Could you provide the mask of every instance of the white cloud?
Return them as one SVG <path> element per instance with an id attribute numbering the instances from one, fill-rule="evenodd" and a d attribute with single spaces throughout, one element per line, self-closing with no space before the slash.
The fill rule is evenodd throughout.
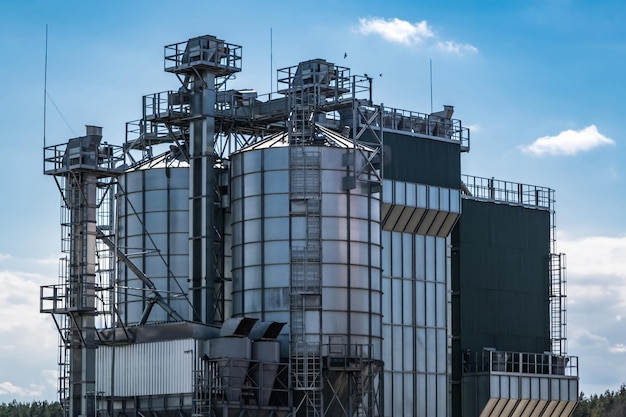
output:
<path id="1" fill-rule="evenodd" d="M 50 284 L 51 278 L 44 275 L 30 272 L 0 270 L 0 286 L 3 290 L 0 294 L 0 336 L 2 342 L 0 346 L 0 402 L 5 402 L 17 398 L 26 400 L 35 399 L 55 399 L 56 371 L 48 370 L 57 363 L 58 335 L 54 322 L 49 315 L 39 313 L 39 289 L 41 284 Z"/>
<path id="2" fill-rule="evenodd" d="M 17 397 L 38 397 L 42 395 L 41 387 L 32 384 L 27 388 L 18 386 L 8 381 L 0 382 L 0 395 L 11 395 Z"/>
<path id="3" fill-rule="evenodd" d="M 470 44 L 464 44 L 451 41 L 438 41 L 437 44 L 437 48 L 445 52 L 457 54 L 461 54 L 464 52 L 470 52 L 474 53 L 478 51 L 476 47 Z"/>
<path id="4" fill-rule="evenodd" d="M 363 34 L 378 34 L 384 39 L 390 41 L 410 45 L 410 44 L 422 42 L 423 40 L 435 36 L 425 20 L 414 24 L 397 18 L 387 20 L 382 18 L 359 18 L 359 31 Z"/>
<path id="5" fill-rule="evenodd" d="M 27 326 L 33 330 L 42 327 L 47 327 L 51 319 L 46 315 L 39 313 L 39 296 L 41 284 L 49 284 L 48 279 L 38 274 L 8 271 L 0 271 L 0 286 L 3 290 L 0 293 L 0 305 L 2 305 L 2 309 L 0 309 L 0 334 L 19 330 Z M 31 333 L 27 331 L 23 334 Z"/>
<path id="6" fill-rule="evenodd" d="M 609 351 L 612 353 L 625 353 L 626 351 L 626 345 L 619 343 L 621 344 L 617 344 L 609 348 Z"/>
<path id="7" fill-rule="evenodd" d="M 595 125 L 591 125 L 577 131 L 573 130 L 566 130 L 561 132 L 555 136 L 548 136 L 540 137 L 531 144 L 522 146 L 521 149 L 525 152 L 536 156 L 551 155 L 574 155 L 581 152 L 585 152 L 597 147 L 607 145 L 614 145 L 615 141 L 601 134 Z"/>
<path id="8" fill-rule="evenodd" d="M 421 21 L 416 23 L 412 23 L 398 18 L 387 19 L 376 17 L 371 18 L 359 18 L 359 33 L 366 35 L 372 34 L 377 35 L 390 42 L 403 44 L 408 46 L 422 43 L 428 40 L 433 41 L 435 48 L 444 52 L 460 55 L 466 52 L 476 53 L 478 50 L 474 45 L 459 43 L 448 40 L 441 40 L 437 34 L 433 31 L 426 20 Z"/>
<path id="9" fill-rule="evenodd" d="M 616 277 L 626 277 L 626 236 L 617 237 L 601 236 L 590 236 L 578 238 L 571 238 L 563 233 L 559 233 L 557 241 L 559 245 L 559 249 L 567 254 L 567 258 L 568 270 L 577 275 L 585 275 L 596 276 L 600 275 Z"/>
<path id="10" fill-rule="evenodd" d="M 610 359 L 616 355 L 623 355 L 626 351 L 626 320 L 622 319 L 626 306 L 626 236 L 595 236 L 573 237 L 564 232 L 559 232 L 557 237 L 559 250 L 567 254 L 567 329 L 569 353 L 580 358 L 580 374 L 581 390 L 586 394 L 602 393 L 607 389 L 615 389 L 625 382 L 626 368 L 626 361 Z M 611 361 L 611 366 L 607 366 L 607 361 Z"/>
<path id="11" fill-rule="evenodd" d="M 9 260 L 13 258 L 10 254 L 4 254 L 0 253 L 0 262 L 7 260 Z"/>

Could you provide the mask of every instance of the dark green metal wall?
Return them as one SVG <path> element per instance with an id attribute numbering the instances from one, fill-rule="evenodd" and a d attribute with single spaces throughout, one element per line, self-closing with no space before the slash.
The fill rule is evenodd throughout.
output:
<path id="1" fill-rule="evenodd" d="M 387 179 L 439 186 L 456 189 L 460 188 L 460 147 L 459 143 L 415 137 L 404 134 L 389 132 L 384 132 L 384 158 L 383 177 Z M 365 132 L 361 140 L 368 141 L 369 132 Z"/>
<path id="2" fill-rule="evenodd" d="M 541 353 L 550 349 L 548 289 L 549 285 L 550 215 L 549 211 L 464 199 L 462 203 L 462 215 L 452 234 L 453 256 L 452 268 L 453 280 L 453 290 L 456 300 L 453 304 L 453 317 L 460 321 L 453 330 L 460 339 L 460 349 L 478 351 L 485 347 L 508 351 Z"/>

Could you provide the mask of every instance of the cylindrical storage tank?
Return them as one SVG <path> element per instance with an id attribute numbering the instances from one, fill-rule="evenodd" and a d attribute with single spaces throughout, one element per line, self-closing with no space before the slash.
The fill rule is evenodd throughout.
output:
<path id="1" fill-rule="evenodd" d="M 190 304 L 188 300 L 189 206 L 189 166 L 186 161 L 166 155 L 162 155 L 128 170 L 119 178 L 118 197 L 118 246 L 130 259 L 153 283 L 165 301 L 184 319 L 190 317 Z M 117 286 L 118 290 L 118 312 L 124 324 L 131 325 L 140 323 L 143 314 L 152 298 L 145 284 L 121 261 L 118 266 Z M 167 313 L 155 303 L 145 323 L 155 323 L 167 321 Z"/>
<path id="2" fill-rule="evenodd" d="M 266 140 L 231 155 L 231 188 L 233 287 L 233 314 L 257 318 L 263 321 L 288 322 L 278 339 L 281 343 L 281 357 L 287 357 L 289 344 L 300 331 L 306 343 L 320 343 L 330 351 L 381 359 L 381 286 L 380 193 L 371 193 L 368 183 L 356 181 L 356 187 L 350 187 L 354 166 L 364 166 L 363 152 L 354 152 L 352 145 L 337 146 L 337 142 L 318 142 L 314 145 L 288 145 L 288 140 Z M 304 294 L 302 305 L 293 306 L 294 295 Z M 297 324 L 293 321 L 295 309 L 302 312 Z"/>

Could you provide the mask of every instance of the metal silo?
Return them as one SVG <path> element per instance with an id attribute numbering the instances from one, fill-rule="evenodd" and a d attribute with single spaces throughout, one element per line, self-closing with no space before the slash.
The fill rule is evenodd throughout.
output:
<path id="1" fill-rule="evenodd" d="M 365 378 L 372 383 L 381 361 L 381 290 L 380 195 L 372 192 L 367 182 L 357 182 L 357 186 L 346 180 L 354 164 L 362 164 L 369 151 L 355 152 L 354 142 L 334 132 L 315 126 L 315 133 L 311 141 L 293 142 L 287 133 L 278 134 L 231 155 L 231 201 L 233 244 L 233 313 L 262 320 L 288 323 L 279 338 L 282 357 L 290 357 L 293 385 L 296 400 L 306 404 L 308 409 L 332 411 L 333 406 L 350 408 L 368 395 L 362 391 Z M 321 392 L 325 393 L 324 405 Z"/>
<path id="2" fill-rule="evenodd" d="M 125 263 L 120 263 L 118 273 L 118 310 L 122 322 L 127 325 L 165 322 L 172 318 L 166 310 L 157 305 L 153 308 L 157 295 L 184 319 L 190 317 L 190 303 L 188 298 L 189 208 L 188 198 L 189 188 L 189 165 L 178 148 L 172 146 L 172 151 L 146 161 L 126 171 L 119 180 L 118 199 L 118 245 L 135 266 L 146 275 L 156 288 L 156 293 Z"/>

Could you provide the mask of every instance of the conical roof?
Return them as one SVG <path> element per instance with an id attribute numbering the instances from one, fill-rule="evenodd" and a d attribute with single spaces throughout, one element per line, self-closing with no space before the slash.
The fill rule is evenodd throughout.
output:
<path id="1" fill-rule="evenodd" d="M 355 145 L 353 140 L 337 132 L 323 126 L 314 124 L 312 139 L 304 143 L 304 146 L 319 146 L 334 147 L 348 149 L 353 149 Z M 289 135 L 287 131 L 276 133 L 259 141 L 242 148 L 239 152 L 247 151 L 251 150 L 290 146 Z M 367 151 L 374 151 L 374 149 L 359 142 L 357 148 Z M 296 145 L 300 146 L 303 144 L 299 143 Z"/>

